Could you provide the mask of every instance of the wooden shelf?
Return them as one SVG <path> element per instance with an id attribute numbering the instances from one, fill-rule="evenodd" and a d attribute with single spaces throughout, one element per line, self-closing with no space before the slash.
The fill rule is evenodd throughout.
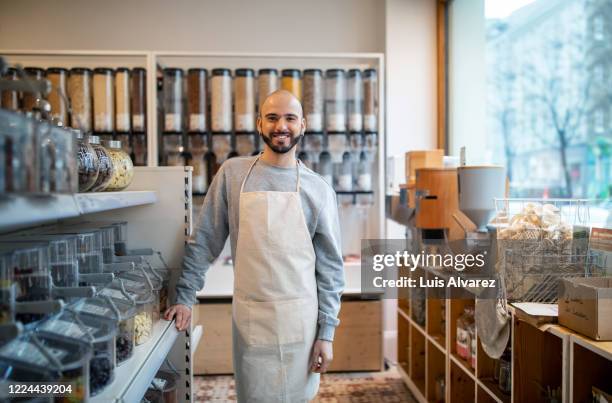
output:
<path id="1" fill-rule="evenodd" d="M 450 365 L 450 403 L 462 403 L 475 401 L 475 380 L 471 377 L 458 365 L 453 360 Z"/>
<path id="2" fill-rule="evenodd" d="M 499 403 L 497 402 L 499 401 L 492 397 L 490 393 L 481 386 L 479 385 L 478 384 L 477 389 L 476 403 Z"/>
<path id="3" fill-rule="evenodd" d="M 444 401 L 444 391 L 442 391 L 441 400 L 437 395 L 436 384 L 438 379 L 442 378 L 446 384 L 446 361 L 444 353 L 441 352 L 437 346 L 428 341 L 426 348 L 427 348 L 427 374 L 426 397 L 429 402 L 439 402 Z"/>
<path id="4" fill-rule="evenodd" d="M 612 393 L 612 342 L 598 342 L 577 334 L 573 334 L 570 338 L 570 381 L 571 389 L 569 395 L 571 400 L 575 402 L 591 401 L 592 387 L 596 387 L 607 393 Z"/>
<path id="5" fill-rule="evenodd" d="M 421 333 L 415 326 L 411 326 L 410 339 L 409 375 L 423 396 L 425 396 L 425 385 L 426 363 L 426 339 L 424 333 Z"/>
<path id="6" fill-rule="evenodd" d="M 511 403 L 511 395 L 503 393 L 499 387 L 498 382 L 491 378 L 478 379 L 478 381 L 482 386 L 483 392 L 489 395 L 495 401 L 506 403 Z"/>

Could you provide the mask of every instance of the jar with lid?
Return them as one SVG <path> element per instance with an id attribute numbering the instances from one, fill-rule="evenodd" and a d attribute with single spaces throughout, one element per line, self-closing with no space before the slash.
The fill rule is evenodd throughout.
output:
<path id="1" fill-rule="evenodd" d="M 190 157 L 189 164 L 193 167 L 192 182 L 192 192 L 195 194 L 202 194 L 206 192 L 208 185 L 208 169 L 205 157 L 208 150 L 206 143 L 206 139 L 205 135 L 189 134 L 188 136 Z"/>
<path id="2" fill-rule="evenodd" d="M 96 68 L 93 72 L 93 99 L 94 131 L 100 133 L 110 133 L 114 131 L 114 114 L 115 106 L 114 83 L 114 70 L 109 68 Z"/>
<path id="3" fill-rule="evenodd" d="M 34 158 L 37 132 L 34 128 L 36 123 L 33 118 L 25 118 L 20 113 L 0 110 L 0 193 L 33 193 L 38 191 L 38 171 L 36 158 Z"/>
<path id="4" fill-rule="evenodd" d="M 268 95 L 275 91 L 279 89 L 278 74 L 278 69 L 266 68 L 258 70 L 258 110 Z"/>
<path id="5" fill-rule="evenodd" d="M 341 69 L 330 69 L 326 71 L 326 80 L 325 84 L 326 88 L 325 104 L 326 120 L 326 128 L 328 132 L 346 132 L 346 84 L 345 71 Z"/>
<path id="6" fill-rule="evenodd" d="M 474 308 L 469 306 L 464 308 L 463 314 L 457 319 L 456 326 L 456 353 L 465 360 L 470 360 L 471 350 L 471 342 L 470 327 L 474 322 Z"/>
<path id="7" fill-rule="evenodd" d="M 27 112 L 28 111 L 32 111 L 36 107 L 37 103 L 37 99 L 42 99 L 43 97 L 41 93 L 24 92 L 22 101 L 23 103 L 23 110 Z M 45 79 L 45 73 L 44 69 L 36 67 L 27 67 L 23 69 L 27 75 L 29 79 L 40 81 Z"/>
<path id="8" fill-rule="evenodd" d="M 162 141 L 164 160 L 164 165 L 169 166 L 185 166 L 184 149 L 182 135 L 178 134 L 162 134 Z"/>
<path id="9" fill-rule="evenodd" d="M 339 191 L 351 191 L 353 186 L 353 174 L 352 158 L 351 153 L 347 151 L 343 154 L 341 163 L 335 165 L 335 189 Z"/>
<path id="10" fill-rule="evenodd" d="M 181 132 L 183 127 L 182 119 L 183 117 L 183 70 L 178 68 L 165 68 L 163 71 L 163 95 L 164 117 L 164 132 Z"/>
<path id="11" fill-rule="evenodd" d="M 320 69 L 306 69 L 304 73 L 303 87 L 304 91 L 303 98 L 303 103 L 304 115 L 306 119 L 306 132 L 323 132 L 324 98 L 324 82 L 322 72 Z"/>
<path id="12" fill-rule="evenodd" d="M 91 132 L 92 128 L 92 69 L 79 67 L 70 69 L 67 85 L 68 98 L 70 99 L 71 109 L 71 126 L 86 133 Z"/>
<path id="13" fill-rule="evenodd" d="M 135 133 L 144 133 L 146 126 L 146 69 L 139 67 L 131 69 L 130 79 L 131 113 L 131 119 L 132 131 Z"/>
<path id="14" fill-rule="evenodd" d="M 78 190 L 78 177 L 76 140 L 71 130 L 51 125 L 45 122 L 42 122 L 36 125 L 37 132 L 38 150 L 39 191 L 43 193 L 76 193 Z"/>
<path id="15" fill-rule="evenodd" d="M 158 322 L 160 318 L 160 292 L 162 288 L 162 283 L 160 279 L 154 276 L 152 272 L 147 270 L 143 266 L 139 266 L 136 270 L 122 273 L 118 276 L 122 281 L 124 286 L 128 291 L 138 293 L 143 291 L 141 290 L 146 290 L 151 293 L 153 297 L 152 302 L 151 317 L 154 324 Z"/>
<path id="16" fill-rule="evenodd" d="M 141 288 L 140 290 L 126 288 L 122 279 L 116 278 L 108 288 L 103 289 L 99 294 L 103 296 L 108 296 L 112 298 L 118 297 L 122 294 L 127 298 L 135 302 L 136 310 L 136 314 L 134 318 L 134 335 L 135 345 L 141 345 L 148 341 L 151 337 L 153 324 L 153 317 L 154 297 L 150 289 Z"/>
<path id="17" fill-rule="evenodd" d="M 211 87 L 211 128 L 212 132 L 224 133 L 228 133 L 232 131 L 232 79 L 230 70 L 223 68 L 217 68 L 212 70 Z"/>
<path id="18" fill-rule="evenodd" d="M 4 109 L 14 111 L 19 111 L 19 92 L 15 90 L 4 90 L 0 92 L 2 93 L 0 106 Z M 18 73 L 17 69 L 13 68 L 8 68 L 6 72 L 3 77 L 6 80 L 18 80 Z"/>
<path id="19" fill-rule="evenodd" d="M 204 133 L 207 129 L 207 110 L 208 106 L 207 101 L 208 86 L 207 82 L 208 72 L 205 68 L 189 68 L 187 75 L 188 115 L 189 116 L 188 125 L 188 131 L 194 133 Z"/>
<path id="20" fill-rule="evenodd" d="M 125 133 L 131 130 L 130 98 L 130 70 L 125 67 L 119 67 L 115 69 L 115 131 L 119 133 Z"/>
<path id="21" fill-rule="evenodd" d="M 328 151 L 323 151 L 319 157 L 319 162 L 317 166 L 318 172 L 329 185 L 333 187 L 333 168 L 331 155 Z"/>
<path id="22" fill-rule="evenodd" d="M 108 150 L 100 144 L 100 138 L 97 136 L 89 136 L 89 143 L 97 155 L 99 165 L 98 174 L 95 182 L 90 189 L 90 191 L 95 192 L 103 191 L 107 187 L 113 176 L 114 171 L 112 159 Z"/>
<path id="23" fill-rule="evenodd" d="M 107 191 L 119 191 L 128 187 L 132 181 L 134 173 L 133 163 L 130 157 L 121 147 L 121 141 L 111 141 L 106 144 L 106 148 L 112 162 L 113 170 L 113 174 L 108 184 L 104 190 Z"/>
<path id="24" fill-rule="evenodd" d="M 255 129 L 255 87 L 254 70 L 247 68 L 235 69 L 234 91 L 235 99 L 234 128 L 236 132 L 253 132 Z"/>
<path id="25" fill-rule="evenodd" d="M 84 137 L 80 130 L 73 129 L 73 132 L 77 140 L 77 154 L 78 170 L 79 192 L 86 192 L 92 188 L 96 182 L 100 166 L 98 155 L 94 149 Z"/>
<path id="26" fill-rule="evenodd" d="M 13 276 L 13 253 L 9 250 L 4 250 L 0 248 L 0 325 L 14 322 L 15 318 L 15 288 Z"/>
<path id="27" fill-rule="evenodd" d="M 363 82 L 361 70 L 357 69 L 350 69 L 348 72 L 347 88 L 348 130 L 352 132 L 360 132 L 363 128 Z"/>
<path id="28" fill-rule="evenodd" d="M 281 88 L 290 92 L 299 100 L 302 101 L 302 88 L 301 71 L 297 69 L 283 69 L 281 73 L 282 74 L 281 83 Z"/>
<path id="29" fill-rule="evenodd" d="M 76 257 L 78 264 L 79 275 L 83 274 L 98 273 L 103 272 L 102 243 L 101 234 L 95 231 L 87 230 L 82 230 L 75 228 L 52 228 L 44 232 L 47 234 L 70 234 L 76 238 Z M 78 280 L 81 282 L 80 275 Z"/>
<path id="30" fill-rule="evenodd" d="M 67 97 L 67 87 L 68 69 L 57 67 L 51 67 L 46 70 L 46 76 L 51 84 L 51 90 L 48 96 L 48 100 L 51 106 L 51 117 L 54 118 L 64 126 L 68 125 Z"/>
<path id="31" fill-rule="evenodd" d="M 374 69 L 366 69 L 363 74 L 364 88 L 364 119 L 363 126 L 365 131 L 374 132 L 378 132 L 378 80 L 377 71 Z"/>

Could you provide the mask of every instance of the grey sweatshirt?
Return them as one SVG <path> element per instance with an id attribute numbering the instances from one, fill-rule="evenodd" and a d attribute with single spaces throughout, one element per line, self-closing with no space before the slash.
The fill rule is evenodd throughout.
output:
<path id="1" fill-rule="evenodd" d="M 211 264 L 220 254 L 229 234 L 232 257 L 235 261 L 239 224 L 239 198 L 241 184 L 250 166 L 256 157 L 237 157 L 225 161 L 215 176 L 206 195 L 195 234 L 186 248 L 182 273 L 177 284 L 177 303 L 192 306 L 196 301 L 196 292 L 203 288 L 205 281 L 205 275 Z M 316 255 L 315 272 L 318 291 L 318 309 L 319 339 L 332 341 L 339 321 L 337 317 L 340 309 L 340 300 L 344 287 L 344 276 L 336 195 L 332 187 L 313 171 L 300 164 L 300 193 L 303 211 Z M 245 185 L 244 191 L 295 191 L 297 177 L 295 167 L 283 168 L 270 165 L 260 160 L 255 165 Z"/>

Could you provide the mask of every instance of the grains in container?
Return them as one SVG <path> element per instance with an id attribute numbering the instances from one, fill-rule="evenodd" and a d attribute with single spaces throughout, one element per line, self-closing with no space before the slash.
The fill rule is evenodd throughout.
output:
<path id="1" fill-rule="evenodd" d="M 234 90 L 235 98 L 234 129 L 238 132 L 251 132 L 255 130 L 255 87 L 254 70 L 245 68 L 235 70 Z"/>
<path id="2" fill-rule="evenodd" d="M 211 130 L 214 132 L 221 132 L 226 133 L 232 131 L 232 79 L 230 70 L 223 68 L 217 68 L 212 70 L 211 89 Z"/>
<path id="3" fill-rule="evenodd" d="M 87 68 L 82 68 L 71 68 L 67 85 L 68 96 L 70 100 L 72 112 L 71 117 L 71 126 L 76 129 L 79 129 L 86 133 L 91 132 L 92 128 L 92 70 Z"/>
<path id="4" fill-rule="evenodd" d="M 132 120 L 131 123 L 133 132 L 138 133 L 144 132 L 146 127 L 146 69 L 138 67 L 132 69 L 130 81 L 131 109 Z"/>
<path id="5" fill-rule="evenodd" d="M 93 104 L 94 126 L 94 131 L 103 133 L 114 131 L 114 111 L 115 103 L 113 78 L 114 80 L 114 71 L 109 68 L 95 68 L 93 75 L 93 94 L 94 100 Z"/>
<path id="6" fill-rule="evenodd" d="M 345 71 L 341 69 L 330 69 L 326 71 L 326 92 L 325 101 L 326 123 L 326 128 L 328 132 L 342 132 L 346 131 L 346 88 Z"/>
<path id="7" fill-rule="evenodd" d="M 97 154 L 99 164 L 98 175 L 95 183 L 90 189 L 90 191 L 95 192 L 103 191 L 106 188 L 113 176 L 113 166 L 111 157 L 108 151 L 100 144 L 100 140 L 98 136 L 89 136 L 89 143 Z"/>
<path id="8" fill-rule="evenodd" d="M 207 127 L 207 91 L 208 87 L 207 82 L 208 73 L 206 69 L 200 68 L 192 68 L 188 70 L 187 77 L 188 111 L 189 120 L 188 121 L 188 130 L 191 132 L 197 132 L 201 133 L 206 131 Z"/>
<path id="9" fill-rule="evenodd" d="M 324 97 L 324 86 L 322 72 L 320 69 L 308 69 L 304 71 L 303 88 L 304 89 L 303 100 L 304 116 L 306 120 L 306 130 L 310 132 L 319 132 L 323 131 Z"/>
<path id="10" fill-rule="evenodd" d="M 302 97 L 302 89 L 301 74 L 300 70 L 296 69 L 284 69 L 282 71 L 281 88 L 288 91 L 292 93 L 301 101 Z"/>
<path id="11" fill-rule="evenodd" d="M 260 69 L 258 72 L 258 86 L 257 90 L 258 94 L 258 102 L 257 106 L 259 108 L 267 96 L 279 88 L 278 71 L 279 70 L 268 68 L 266 69 Z"/>
<path id="12" fill-rule="evenodd" d="M 352 69 L 348 71 L 347 100 L 348 130 L 354 132 L 360 132 L 363 128 L 363 83 L 361 70 L 356 69 Z"/>
<path id="13" fill-rule="evenodd" d="M 163 92 L 164 122 L 163 127 L 165 132 L 178 132 L 182 131 L 183 125 L 183 70 L 176 68 L 165 68 L 163 71 Z"/>
<path id="14" fill-rule="evenodd" d="M 37 93 L 23 92 L 23 105 L 22 107 L 24 111 L 32 111 L 36 105 L 36 101 L 38 98 L 42 98 L 42 94 Z M 29 78 L 33 80 L 44 80 L 45 73 L 42 68 L 32 67 L 26 67 L 24 70 Z"/>
<path id="15" fill-rule="evenodd" d="M 68 112 L 66 100 L 67 92 L 67 84 L 68 70 L 64 68 L 56 67 L 47 68 L 46 75 L 47 79 L 51 82 L 51 90 L 47 97 L 51 107 L 51 116 L 59 121 L 62 125 L 66 126 L 68 123 Z"/>
<path id="16" fill-rule="evenodd" d="M 1 102 L 0 106 L 5 109 L 13 111 L 19 111 L 19 92 L 11 90 L 2 90 Z M 7 80 L 18 80 L 18 71 L 14 68 L 8 68 L 3 78 Z"/>
<path id="17" fill-rule="evenodd" d="M 129 186 L 133 178 L 134 171 L 132 162 L 130 156 L 123 151 L 121 147 L 121 142 L 113 140 L 105 144 L 113 166 L 113 175 L 106 188 L 104 189 L 107 191 L 119 191 L 124 189 Z"/>
<path id="18" fill-rule="evenodd" d="M 128 68 L 124 67 L 118 67 L 115 72 L 115 130 L 118 132 L 128 132 L 131 130 L 130 107 L 130 94 L 129 90 L 130 84 L 130 72 Z"/>
<path id="19" fill-rule="evenodd" d="M 365 131 L 376 132 L 378 129 L 378 82 L 377 71 L 374 69 L 366 69 L 363 74 L 364 80 L 364 121 L 363 126 Z"/>

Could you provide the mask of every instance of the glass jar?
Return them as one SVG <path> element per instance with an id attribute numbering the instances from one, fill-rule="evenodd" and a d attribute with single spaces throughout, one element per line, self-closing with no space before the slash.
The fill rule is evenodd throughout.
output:
<path id="1" fill-rule="evenodd" d="M 94 131 L 100 133 L 109 133 L 114 131 L 114 113 L 115 107 L 114 84 L 114 71 L 109 68 L 96 68 L 93 72 L 93 104 L 94 126 Z"/>
<path id="2" fill-rule="evenodd" d="M 372 163 L 367 152 L 363 151 L 359 155 L 359 162 L 357 172 L 357 177 L 356 182 L 357 186 L 357 190 L 362 191 L 372 191 Z"/>
<path id="3" fill-rule="evenodd" d="M 346 84 L 345 71 L 341 69 L 330 69 L 326 71 L 326 92 L 325 101 L 326 123 L 326 128 L 328 132 L 342 132 L 346 131 Z"/>
<path id="4" fill-rule="evenodd" d="M 120 141 L 111 141 L 106 144 L 106 148 L 112 162 L 113 170 L 113 175 L 107 186 L 104 190 L 107 191 L 119 191 L 128 187 L 132 181 L 134 173 L 133 163 L 129 155 L 122 150 Z"/>
<path id="5" fill-rule="evenodd" d="M 67 85 L 68 69 L 57 67 L 51 67 L 46 70 L 46 76 L 51 84 L 51 90 L 47 97 L 51 107 L 51 117 L 55 119 L 64 126 L 68 126 L 68 116 L 67 105 L 65 101 L 67 94 Z"/>
<path id="6" fill-rule="evenodd" d="M 147 166 L 147 143 L 146 134 L 142 133 L 137 133 L 132 135 L 133 144 L 132 149 L 132 158 L 135 166 Z"/>
<path id="7" fill-rule="evenodd" d="M 322 151 L 319 157 L 319 162 L 317 166 L 318 168 L 318 172 L 329 185 L 333 187 L 333 167 L 332 163 L 331 154 L 326 151 Z"/>
<path id="8" fill-rule="evenodd" d="M 178 134 L 162 134 L 162 141 L 164 157 L 164 165 L 169 166 L 185 166 L 184 149 L 182 135 Z"/>
<path id="9" fill-rule="evenodd" d="M 124 133 L 131 131 L 130 96 L 130 70 L 125 67 L 118 67 L 115 71 L 115 132 Z"/>
<path id="10" fill-rule="evenodd" d="M 191 132 L 204 133 L 207 129 L 207 83 L 208 71 L 203 68 L 192 68 L 188 70 L 187 77 L 188 111 L 189 120 L 188 123 L 188 130 Z"/>
<path id="11" fill-rule="evenodd" d="M 135 320 L 138 310 L 132 294 L 117 288 L 113 288 L 112 285 L 101 290 L 98 294 L 96 299 L 104 299 L 110 302 L 114 309 L 119 315 L 118 332 L 116 340 L 116 355 L 117 365 L 119 366 L 133 355 L 134 346 L 136 345 L 136 335 Z M 114 279 L 113 284 L 120 284 L 120 280 Z"/>
<path id="12" fill-rule="evenodd" d="M 304 71 L 304 77 L 303 88 L 304 86 L 303 103 L 304 115 L 306 119 L 306 132 L 323 132 L 323 124 L 324 106 L 323 99 L 324 89 L 322 71 L 319 69 L 308 69 Z"/>
<path id="13" fill-rule="evenodd" d="M 78 318 L 92 336 L 93 355 L 89 363 L 90 369 L 90 382 L 89 384 L 91 396 L 95 396 L 114 380 L 114 371 L 116 367 L 116 347 L 117 321 L 107 317 L 103 317 L 79 313 Z"/>
<path id="14" fill-rule="evenodd" d="M 202 194 L 207 191 L 208 183 L 208 169 L 205 157 L 208 150 L 206 143 L 206 138 L 204 135 L 194 134 L 189 134 L 188 139 L 189 143 L 190 159 L 189 164 L 193 167 L 192 180 L 192 192 L 195 194 Z"/>
<path id="15" fill-rule="evenodd" d="M 38 191 L 38 177 L 37 162 L 34 157 L 35 153 L 36 140 L 35 121 L 31 118 L 24 118 L 22 114 L 15 112 L 0 110 L 0 193 L 33 193 Z"/>
<path id="16" fill-rule="evenodd" d="M 254 70 L 246 68 L 235 69 L 234 91 L 235 99 L 234 128 L 236 132 L 251 132 L 255 131 L 255 87 Z"/>
<path id="17" fill-rule="evenodd" d="M 43 97 L 41 93 L 36 93 L 24 92 L 22 101 L 23 105 L 22 107 L 25 112 L 33 110 L 37 105 L 37 99 L 42 99 Z M 25 67 L 24 70 L 30 79 L 39 81 L 45 79 L 45 72 L 42 68 L 34 67 Z"/>
<path id="18" fill-rule="evenodd" d="M 183 114 L 183 70 L 178 68 L 165 68 L 163 71 L 163 96 L 164 118 L 164 132 L 181 132 L 183 126 L 182 122 Z"/>
<path id="19" fill-rule="evenodd" d="M 108 150 L 100 144 L 100 140 L 98 136 L 89 136 L 89 143 L 97 155 L 99 166 L 98 175 L 94 184 L 90 189 L 90 191 L 95 192 L 103 191 L 108 185 L 113 177 L 114 171 L 112 159 Z"/>
<path id="20" fill-rule="evenodd" d="M 78 193 L 77 143 L 71 130 L 48 124 L 44 122 L 37 125 L 38 157 L 39 191 L 43 193 Z"/>
<path id="21" fill-rule="evenodd" d="M 19 92 L 14 90 L 3 90 L 2 93 L 0 106 L 4 109 L 14 111 L 19 111 Z M 13 68 L 8 68 L 3 78 L 7 80 L 18 80 L 18 74 L 17 69 Z"/>
<path id="22" fill-rule="evenodd" d="M 465 360 L 470 360 L 471 348 L 471 343 L 470 328 L 474 321 L 474 307 L 465 307 L 462 315 L 457 319 L 456 326 L 456 351 L 457 355 Z"/>
<path id="23" fill-rule="evenodd" d="M 86 192 L 92 188 L 97 181 L 100 164 L 97 153 L 94 149 L 84 137 L 81 131 L 74 129 L 73 132 L 77 140 L 77 156 L 78 168 L 79 188 L 79 192 Z"/>
<path id="24" fill-rule="evenodd" d="M 301 102 L 302 96 L 302 89 L 301 74 L 300 70 L 296 69 L 283 69 L 282 71 L 281 88 L 290 92 Z"/>
<path id="25" fill-rule="evenodd" d="M 358 132 L 362 131 L 363 127 L 363 82 L 361 70 L 355 69 L 350 69 L 348 72 L 347 103 L 348 112 L 348 130 L 352 132 Z"/>
<path id="26" fill-rule="evenodd" d="M 364 111 L 363 109 L 364 117 L 363 127 L 365 131 L 374 132 L 378 132 L 378 80 L 377 71 L 374 69 L 366 69 L 363 74 L 364 88 Z"/>
<path id="27" fill-rule="evenodd" d="M 279 89 L 278 74 L 278 69 L 265 68 L 267 69 L 260 69 L 258 72 L 258 110 L 268 95 L 275 91 Z"/>
<path id="28" fill-rule="evenodd" d="M 76 129 L 79 129 L 86 133 L 92 132 L 92 69 L 78 67 L 80 68 L 71 68 L 67 85 L 68 96 L 70 100 L 72 113 L 71 116 L 71 126 Z"/>
<path id="29" fill-rule="evenodd" d="M 130 292 L 139 293 L 143 290 L 146 290 L 151 293 L 153 297 L 152 301 L 151 316 L 153 324 L 158 322 L 160 318 L 160 292 L 162 288 L 162 284 L 161 280 L 153 275 L 150 271 L 147 271 L 141 266 L 134 271 L 121 273 L 118 277 L 122 280 L 124 287 Z"/>
<path id="30" fill-rule="evenodd" d="M 217 68 L 212 70 L 211 87 L 211 128 L 212 132 L 228 133 L 232 131 L 232 79 L 230 70 L 223 68 Z"/>
<path id="31" fill-rule="evenodd" d="M 15 318 L 15 289 L 13 277 L 13 256 L 12 251 L 4 250 L 0 249 L 0 325 L 14 322 Z"/>
<path id="32" fill-rule="evenodd" d="M 135 133 L 144 133 L 146 129 L 146 69 L 139 67 L 131 69 L 130 84 L 131 106 L 131 119 L 132 131 Z"/>
<path id="33" fill-rule="evenodd" d="M 100 296 L 107 296 L 114 299 L 121 299 L 121 295 L 129 300 L 134 301 L 136 308 L 136 314 L 134 317 L 134 337 L 135 345 L 139 345 L 143 344 L 149 340 L 152 334 L 153 318 L 154 296 L 150 289 L 143 288 L 137 289 L 128 289 L 122 279 L 116 278 L 111 285 L 100 292 Z"/>

